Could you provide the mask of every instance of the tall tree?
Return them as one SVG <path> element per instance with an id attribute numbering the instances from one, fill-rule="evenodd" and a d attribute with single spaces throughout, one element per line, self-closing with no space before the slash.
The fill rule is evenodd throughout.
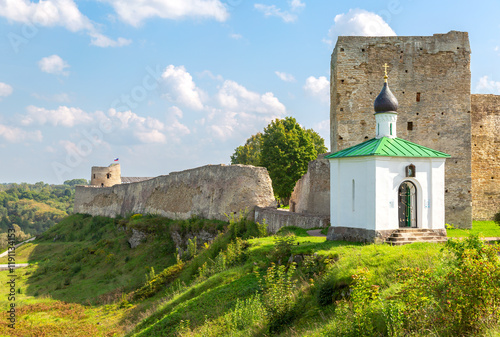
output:
<path id="1" fill-rule="evenodd" d="M 277 119 L 273 121 L 265 128 L 263 133 L 258 133 L 250 137 L 243 146 L 239 146 L 231 157 L 231 164 L 242 164 L 266 167 L 272 180 L 275 196 L 280 199 L 285 205 L 288 204 L 289 199 L 297 181 L 307 170 L 309 161 L 316 159 L 318 155 L 327 151 L 324 140 L 318 133 L 311 129 L 304 129 L 291 116 L 284 119 Z"/>
<path id="2" fill-rule="evenodd" d="M 231 157 L 231 164 L 240 164 L 257 166 L 261 166 L 261 149 L 262 135 L 259 131 L 257 134 L 253 135 L 246 141 L 245 145 L 240 146 L 236 148 L 235 153 Z"/>

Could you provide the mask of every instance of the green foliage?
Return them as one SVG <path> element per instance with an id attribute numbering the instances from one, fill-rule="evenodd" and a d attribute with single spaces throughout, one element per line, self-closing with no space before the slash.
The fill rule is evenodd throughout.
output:
<path id="1" fill-rule="evenodd" d="M 500 226 L 500 212 L 499 212 L 495 214 L 493 218 L 493 220 L 496 224 Z"/>
<path id="2" fill-rule="evenodd" d="M 73 187 L 79 185 L 88 185 L 88 181 L 85 179 L 71 179 L 73 180 L 68 180 L 64 181 L 64 185 L 72 186 Z"/>
<path id="3" fill-rule="evenodd" d="M 295 244 L 297 240 L 295 235 L 284 235 L 280 236 L 280 235 L 274 237 L 275 243 L 273 250 L 270 253 L 269 257 L 271 261 L 275 261 L 279 264 L 286 264 L 290 256 L 291 256 L 292 248 Z"/>
<path id="4" fill-rule="evenodd" d="M 169 267 L 157 275 L 154 274 L 154 270 L 152 267 L 149 277 L 147 276 L 146 284 L 134 292 L 133 295 L 134 300 L 139 300 L 148 298 L 154 295 L 159 291 L 166 288 L 170 283 L 174 281 L 183 269 L 185 265 L 184 263 L 180 263 Z"/>
<path id="5" fill-rule="evenodd" d="M 228 244 L 226 250 L 222 252 L 220 252 L 214 260 L 210 259 L 203 264 L 199 269 L 199 279 L 205 279 L 209 277 L 214 274 L 219 273 L 229 268 L 239 264 L 246 260 L 246 250 L 248 247 L 248 243 L 240 238 L 236 238 L 234 241 Z"/>
<path id="6" fill-rule="evenodd" d="M 284 119 L 277 119 L 269 124 L 264 130 L 262 138 L 262 166 L 266 167 L 271 178 L 274 192 L 276 196 L 283 200 L 284 204 L 288 204 L 288 200 L 298 179 L 307 172 L 308 163 L 316 158 L 318 154 L 314 144 L 309 135 L 296 121 L 293 117 L 287 117 Z"/>
<path id="7" fill-rule="evenodd" d="M 312 129 L 304 129 L 291 116 L 284 119 L 277 119 L 273 121 L 265 128 L 263 133 L 258 133 L 250 137 L 243 146 L 239 146 L 231 157 L 231 164 L 242 164 L 266 167 L 272 180 L 273 187 L 276 197 L 282 200 L 286 206 L 296 182 L 302 175 L 306 173 L 309 161 L 316 159 L 319 154 L 325 153 L 327 149 L 324 144 L 324 139 Z"/>
<path id="8" fill-rule="evenodd" d="M 259 131 L 257 134 L 253 135 L 246 141 L 245 145 L 237 147 L 233 155 L 231 155 L 231 164 L 241 164 L 246 165 L 261 166 L 261 151 L 262 135 Z"/>
<path id="9" fill-rule="evenodd" d="M 58 222 L 67 215 L 72 212 L 74 201 L 74 186 L 68 185 L 49 185 L 42 182 L 34 184 L 8 184 L 0 185 L 0 233 L 5 233 L 10 225 L 17 224 L 23 232 L 32 236 L 40 234 Z"/>
<path id="10" fill-rule="evenodd" d="M 269 328 L 271 333 L 279 332 L 285 327 L 292 322 L 296 314 L 294 309 L 295 303 L 295 290 L 297 281 L 293 278 L 296 268 L 295 263 L 292 263 L 287 271 L 284 265 L 278 266 L 272 263 L 263 277 L 260 281 L 261 288 L 263 292 L 263 301 L 270 324 Z"/>

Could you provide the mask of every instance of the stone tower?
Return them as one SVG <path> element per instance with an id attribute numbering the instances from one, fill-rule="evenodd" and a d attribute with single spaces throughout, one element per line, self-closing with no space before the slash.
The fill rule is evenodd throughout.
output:
<path id="1" fill-rule="evenodd" d="M 471 126 L 470 61 L 470 47 L 467 33 L 452 31 L 446 34 L 437 34 L 426 37 L 358 37 L 340 36 L 332 53 L 331 66 L 331 108 L 330 112 L 331 134 L 331 151 L 335 152 L 362 142 L 371 138 L 375 131 L 373 122 L 373 102 L 380 89 L 380 79 L 383 75 L 383 64 L 387 62 L 392 91 L 398 97 L 400 110 L 397 122 L 398 136 L 408 140 L 451 155 L 446 166 L 445 205 L 446 213 L 446 222 L 462 228 L 470 228 L 472 221 L 471 166 Z"/>
<path id="2" fill-rule="evenodd" d="M 120 164 L 112 164 L 107 167 L 98 167 L 94 166 L 91 170 L 91 185 L 94 186 L 105 187 L 109 187 L 117 184 L 121 184 L 121 173 Z"/>

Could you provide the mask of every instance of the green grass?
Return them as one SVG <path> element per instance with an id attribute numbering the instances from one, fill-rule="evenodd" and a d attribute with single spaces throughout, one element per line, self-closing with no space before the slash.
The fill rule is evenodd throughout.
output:
<path id="1" fill-rule="evenodd" d="M 47 232 L 39 239 L 16 249 L 16 263 L 31 263 L 30 267 L 20 269 L 18 282 L 21 292 L 16 300 L 20 308 L 17 335 L 84 336 L 208 336 L 207 331 L 214 336 L 271 336 L 268 331 L 270 322 L 266 317 L 238 332 L 229 331 L 224 317 L 234 317 L 238 311 L 237 300 L 248 299 L 260 291 L 259 281 L 273 261 L 276 236 L 258 238 L 257 225 L 247 221 L 230 224 L 194 218 L 186 221 L 174 221 L 154 216 L 145 216 L 132 219 L 112 219 L 78 214 L 66 218 Z M 296 314 L 286 329 L 275 335 L 292 336 L 324 335 L 335 316 L 335 306 L 318 306 L 318 290 L 328 281 L 338 286 L 351 284 L 353 275 L 364 269 L 370 270 L 370 283 L 380 286 L 381 297 L 390 298 L 398 291 L 398 269 L 405 267 L 431 268 L 447 257 L 442 253 L 443 244 L 420 243 L 404 246 L 327 241 L 325 237 L 312 237 L 302 228 L 290 227 L 280 230 L 280 235 L 294 235 L 296 240 L 291 249 L 293 255 L 314 260 L 315 268 L 299 266 L 297 270 Z M 145 284 L 146 275 L 153 267 L 157 274 L 176 263 L 174 255 L 175 247 L 169 234 L 172 229 L 184 234 L 201 230 L 224 232 L 205 249 L 200 245 L 198 255 L 190 260 L 174 282 L 167 284 L 153 296 L 145 300 L 131 300 L 133 291 Z M 236 237 L 243 237 L 248 243 L 243 260 L 208 277 L 199 277 L 199 269 L 205 264 L 212 264 Z M 493 222 L 475 222 L 471 231 L 448 230 L 448 236 L 455 237 L 481 232 L 485 236 L 500 236 L 500 232 Z M 140 229 L 150 234 L 146 242 L 131 250 L 127 242 L 132 228 Z M 9 272 L 0 272 L 0 282 L 6 283 Z M 10 335 L 4 325 L 0 324 L 0 335 Z M 6 308 L 8 303 L 5 295 L 0 300 L 0 307 Z M 124 302 L 122 296 L 130 300 L 131 306 Z M 0 263 L 6 263 L 6 258 L 1 258 Z"/>
<path id="2" fill-rule="evenodd" d="M 484 237 L 500 237 L 500 226 L 493 221 L 473 221 L 472 225 L 472 229 L 468 230 L 469 229 L 447 229 L 447 237 L 466 237 L 472 234 L 479 234 Z"/>

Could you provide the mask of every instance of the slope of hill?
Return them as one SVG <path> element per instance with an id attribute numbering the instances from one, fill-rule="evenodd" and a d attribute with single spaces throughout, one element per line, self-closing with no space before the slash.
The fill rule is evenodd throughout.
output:
<path id="1" fill-rule="evenodd" d="M 259 336 L 449 336 L 454 335 L 469 336 L 492 335 L 498 332 L 500 296 L 500 265 L 497 245 L 485 245 L 475 237 L 445 245 L 418 243 L 406 246 L 366 245 L 341 242 L 328 242 L 323 238 L 309 236 L 301 229 L 286 229 L 277 237 L 264 236 L 264 226 L 240 219 L 233 219 L 228 223 L 194 218 L 186 221 L 175 221 L 155 216 L 134 215 L 124 219 L 113 219 L 76 214 L 66 218 L 43 234 L 40 239 L 20 247 L 16 253 L 16 262 L 30 262 L 30 267 L 18 271 L 16 298 L 16 330 L 9 330 L 4 309 L 0 323 L 0 333 L 8 335 L 66 336 L 70 331 L 73 336 Z M 130 248 L 128 239 L 138 231 L 145 233 L 146 237 L 135 249 Z M 8 282 L 9 272 L 0 272 L 0 283 Z M 0 298 L 0 306 L 6 308 L 9 304 L 7 298 Z"/>

